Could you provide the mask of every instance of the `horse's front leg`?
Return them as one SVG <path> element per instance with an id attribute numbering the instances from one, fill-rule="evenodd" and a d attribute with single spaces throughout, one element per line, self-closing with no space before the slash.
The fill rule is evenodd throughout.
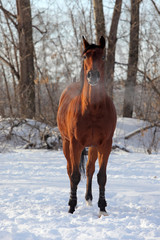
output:
<path id="1" fill-rule="evenodd" d="M 97 159 L 98 154 L 97 153 L 97 149 L 94 147 L 90 147 L 88 151 L 88 159 L 86 169 L 87 180 L 86 193 L 85 197 L 87 204 L 91 206 L 92 204 L 92 198 L 93 200 L 92 193 L 92 179 L 95 169 L 95 162 Z"/>
<path id="2" fill-rule="evenodd" d="M 82 149 L 83 151 L 83 147 L 73 138 L 70 142 L 70 154 L 71 168 L 70 183 L 71 189 L 69 203 L 68 203 L 70 207 L 69 209 L 69 213 L 73 213 L 77 204 L 77 187 L 80 181 L 81 175 L 79 169 L 80 160 Z"/>
<path id="3" fill-rule="evenodd" d="M 98 206 L 100 209 L 100 216 L 103 215 L 108 215 L 105 208 L 107 205 L 107 203 L 105 197 L 105 188 L 107 177 L 106 173 L 106 169 L 108 161 L 109 156 L 111 151 L 112 143 L 112 139 L 105 144 L 104 145 L 99 147 L 98 150 L 99 169 L 99 171 L 97 175 L 97 179 L 99 186 L 99 195 Z"/>

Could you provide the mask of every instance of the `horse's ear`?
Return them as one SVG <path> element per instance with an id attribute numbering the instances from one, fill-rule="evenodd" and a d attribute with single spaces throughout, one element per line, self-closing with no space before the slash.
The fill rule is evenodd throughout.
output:
<path id="1" fill-rule="evenodd" d="M 85 36 L 82 36 L 83 40 L 84 49 L 87 49 L 89 46 L 90 45 L 84 37 Z"/>
<path id="2" fill-rule="evenodd" d="M 105 47 L 105 39 L 102 35 L 99 41 L 99 44 L 102 49 Z"/>

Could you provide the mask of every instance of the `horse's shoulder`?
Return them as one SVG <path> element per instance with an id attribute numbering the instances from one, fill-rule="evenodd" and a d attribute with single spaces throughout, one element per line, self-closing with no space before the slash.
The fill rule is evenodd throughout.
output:
<path id="1" fill-rule="evenodd" d="M 80 82 L 73 82 L 75 83 L 71 83 L 66 89 L 66 92 L 70 91 L 69 92 L 71 91 L 74 92 L 79 92 L 80 90 Z"/>
<path id="2" fill-rule="evenodd" d="M 107 109 L 109 106 L 114 107 L 114 104 L 112 98 L 106 94 L 106 105 Z"/>
<path id="3" fill-rule="evenodd" d="M 114 104 L 112 98 L 107 95 L 106 96 L 106 107 L 107 111 L 110 111 L 107 113 L 111 114 L 114 120 L 114 122 L 116 122 L 117 116 L 116 117 L 117 113 L 116 115 L 116 109 Z"/>
<path id="4" fill-rule="evenodd" d="M 76 83 L 71 83 L 70 85 L 66 87 L 62 93 L 61 98 L 66 97 L 72 98 L 76 96 L 80 93 L 80 82 L 74 82 Z"/>

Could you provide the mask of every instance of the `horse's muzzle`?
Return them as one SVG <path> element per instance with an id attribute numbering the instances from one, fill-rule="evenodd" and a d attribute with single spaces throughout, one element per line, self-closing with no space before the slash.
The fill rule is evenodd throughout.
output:
<path id="1" fill-rule="evenodd" d="M 88 83 L 93 86 L 94 86 L 99 82 L 100 78 L 100 73 L 97 71 L 92 70 L 88 72 L 87 77 Z"/>

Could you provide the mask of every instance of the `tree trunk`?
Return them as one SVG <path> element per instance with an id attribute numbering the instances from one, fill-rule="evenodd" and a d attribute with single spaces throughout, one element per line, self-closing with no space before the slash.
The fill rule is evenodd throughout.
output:
<path id="1" fill-rule="evenodd" d="M 93 0 L 94 14 L 95 23 L 96 33 L 96 40 L 98 45 L 99 41 L 99 40 L 101 36 L 105 36 L 104 37 L 106 36 L 105 27 L 105 22 L 104 18 L 103 5 L 102 0 Z"/>
<path id="2" fill-rule="evenodd" d="M 3 66 L 2 64 L 2 68 L 4 80 L 5 84 L 6 90 L 8 101 L 10 112 L 10 116 L 13 117 L 13 110 L 11 98 L 8 84 L 6 74 Z"/>
<path id="3" fill-rule="evenodd" d="M 35 94 L 34 73 L 34 68 L 33 53 L 33 49 L 32 28 L 32 22 L 31 13 L 30 0 L 16 0 L 17 8 L 18 29 L 19 37 L 19 41 L 20 63 L 20 72 L 19 93 L 20 97 L 21 113 L 21 117 L 33 118 L 35 114 Z"/>
<path id="4" fill-rule="evenodd" d="M 112 19 L 111 28 L 110 26 L 110 31 L 108 39 L 108 48 L 106 64 L 106 71 L 107 87 L 107 91 L 109 95 L 109 96 L 113 98 L 113 87 L 114 75 L 115 57 L 115 53 L 117 38 L 117 32 L 119 20 L 121 12 L 122 0 L 116 0 L 113 14 Z"/>
<path id="5" fill-rule="evenodd" d="M 140 0 L 131 0 L 131 16 L 130 35 L 130 39 L 129 54 L 128 67 L 127 78 L 125 86 L 124 104 L 123 109 L 123 116 L 132 118 L 133 113 L 134 99 L 135 94 L 136 78 L 137 72 L 138 58 L 138 54 L 139 34 L 139 8 Z"/>

